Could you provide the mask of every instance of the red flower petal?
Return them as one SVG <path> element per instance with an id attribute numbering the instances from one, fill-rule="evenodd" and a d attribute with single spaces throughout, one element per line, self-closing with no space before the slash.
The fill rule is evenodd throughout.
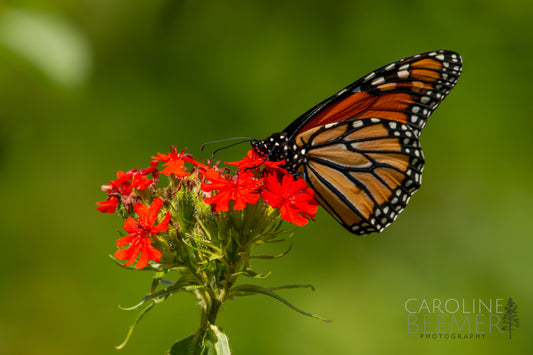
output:
<path id="1" fill-rule="evenodd" d="M 159 261 L 162 255 L 162 253 L 158 250 L 154 248 L 150 245 L 150 241 L 147 237 L 143 242 L 142 248 L 141 250 L 141 254 L 138 261 L 135 266 L 136 268 L 141 269 L 142 269 L 147 266 L 149 260 L 153 260 L 157 262 Z"/>
<path id="2" fill-rule="evenodd" d="M 146 224 L 147 219 L 148 215 L 149 207 L 142 203 L 139 202 L 134 205 L 134 209 L 136 213 L 137 213 L 139 217 L 139 221 L 144 224 Z"/>
<path id="3" fill-rule="evenodd" d="M 121 238 L 116 241 L 116 245 L 119 247 L 121 247 L 131 243 L 136 239 L 137 235 L 134 233 L 133 233 Z"/>
<path id="4" fill-rule="evenodd" d="M 157 220 L 157 216 L 163 204 L 163 199 L 159 198 L 154 199 L 154 200 L 149 208 L 147 217 L 146 222 L 147 227 L 152 227 L 153 225 Z"/>
<path id="5" fill-rule="evenodd" d="M 296 209 L 295 209 L 286 204 L 285 204 L 280 208 L 280 212 L 282 219 L 286 220 L 298 226 L 302 226 L 308 223 L 308 220 L 304 217 L 297 214 Z"/>
<path id="6" fill-rule="evenodd" d="M 138 230 L 138 223 L 135 219 L 130 217 L 124 223 L 124 229 L 129 233 L 136 233 Z"/>
<path id="7" fill-rule="evenodd" d="M 119 202 L 118 198 L 114 196 L 111 196 L 105 201 L 95 203 L 98 205 L 97 210 L 104 213 L 114 213 L 116 210 L 118 206 Z"/>
<path id="8" fill-rule="evenodd" d="M 156 226 L 151 228 L 151 233 L 154 234 L 160 233 L 165 231 L 169 228 L 168 224 L 170 220 L 170 212 L 168 211 L 165 216 L 162 222 L 157 225 Z"/>

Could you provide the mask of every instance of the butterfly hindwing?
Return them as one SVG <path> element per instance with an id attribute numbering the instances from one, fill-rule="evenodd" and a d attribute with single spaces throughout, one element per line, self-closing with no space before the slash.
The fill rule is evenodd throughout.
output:
<path id="1" fill-rule="evenodd" d="M 391 223 L 404 208 L 412 195 L 420 187 L 424 159 L 418 140 L 415 136 L 413 128 L 405 124 L 374 118 L 351 120 L 315 129 L 301 135 L 296 143 L 299 147 L 307 150 L 307 163 L 303 165 L 306 179 L 315 192 L 317 200 L 325 208 L 349 231 L 360 235 L 381 231 Z"/>

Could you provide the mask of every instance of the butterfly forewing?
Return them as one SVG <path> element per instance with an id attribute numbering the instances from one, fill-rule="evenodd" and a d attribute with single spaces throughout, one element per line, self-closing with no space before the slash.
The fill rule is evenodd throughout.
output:
<path id="1" fill-rule="evenodd" d="M 424 127 L 426 120 L 455 85 L 462 69 L 462 59 L 456 52 L 440 50 L 421 54 L 402 59 L 373 71 L 314 107 L 299 118 L 284 131 L 295 136 L 312 128 L 346 120 L 358 118 L 384 118 L 411 125 L 418 132 Z"/>

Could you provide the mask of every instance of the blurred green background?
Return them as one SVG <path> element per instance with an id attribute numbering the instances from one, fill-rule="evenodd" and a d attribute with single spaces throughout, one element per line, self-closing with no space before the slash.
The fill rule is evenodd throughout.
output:
<path id="1" fill-rule="evenodd" d="M 117 305 L 133 305 L 148 291 L 151 273 L 122 271 L 109 260 L 121 221 L 117 216 L 97 213 L 95 203 L 106 198 L 99 186 L 113 179 L 117 170 L 146 167 L 150 156 L 172 144 L 199 155 L 199 145 L 207 141 L 239 136 L 262 138 L 281 129 L 310 107 L 370 71 L 402 57 L 434 49 L 453 49 L 464 57 L 464 71 L 455 90 L 432 117 L 421 139 L 427 161 L 422 187 L 400 218 L 382 234 L 365 237 L 351 236 L 322 210 L 315 223 L 297 231 L 292 252 L 277 261 L 257 261 L 255 269 L 274 274 L 260 284 L 268 287 L 290 283 L 312 283 L 318 291 L 294 290 L 282 293 L 297 306 L 335 321 L 330 324 L 301 316 L 274 300 L 255 296 L 226 303 L 218 322 L 227 332 L 235 354 L 387 354 L 391 353 L 436 354 L 524 354 L 533 352 L 532 216 L 533 130 L 531 90 L 533 42 L 533 4 L 530 0 L 370 1 L 220 1 L 30 0 L 4 1 L 0 8 L 0 172 L 2 217 L 0 271 L 0 354 L 117 354 L 113 347 L 121 342 L 136 314 L 118 310 Z M 510 297 L 518 303 L 521 325 L 511 340 L 500 334 L 482 340 L 424 340 L 408 333 L 404 302 L 409 298 L 493 299 Z M 122 354 L 162 354 L 173 342 L 194 332 L 200 321 L 195 298 L 181 293 L 146 315 Z M 241 146 L 218 156 L 223 160 L 239 159 L 248 148 Z"/>

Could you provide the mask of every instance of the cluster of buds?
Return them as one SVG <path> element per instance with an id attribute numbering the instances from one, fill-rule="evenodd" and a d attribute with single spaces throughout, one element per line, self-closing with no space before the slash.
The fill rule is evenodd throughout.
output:
<path id="1" fill-rule="evenodd" d="M 243 295 L 264 294 L 275 298 L 304 314 L 311 315 L 297 309 L 271 290 L 254 285 L 234 285 L 239 275 L 255 278 L 266 277 L 250 269 L 251 250 L 259 245 L 286 239 L 287 233 L 282 228 L 283 220 L 301 227 L 314 218 L 318 205 L 314 198 L 314 192 L 303 179 L 297 179 L 282 168 L 283 162 L 272 162 L 251 149 L 242 160 L 226 163 L 226 167 L 210 162 L 202 163 L 183 151 L 179 154 L 176 147 L 171 147 L 171 153 L 153 155 L 149 168 L 117 173 L 117 179 L 101 187 L 108 195 L 106 200 L 98 203 L 98 211 L 105 213 L 116 213 L 123 218 L 126 235 L 121 236 L 116 242 L 118 249 L 112 258 L 125 267 L 155 271 L 150 293 L 132 310 L 147 304 L 140 316 L 173 293 L 184 291 L 193 293 L 199 298 L 202 309 L 202 319 L 199 332 L 175 344 L 174 348 L 184 346 L 201 350 L 209 347 L 209 339 L 215 338 L 220 342 L 225 335 L 214 324 L 220 305 L 227 299 Z M 164 278 L 168 272 L 177 271 L 177 280 L 172 282 Z M 273 258 L 276 256 L 254 256 L 264 258 Z"/>

